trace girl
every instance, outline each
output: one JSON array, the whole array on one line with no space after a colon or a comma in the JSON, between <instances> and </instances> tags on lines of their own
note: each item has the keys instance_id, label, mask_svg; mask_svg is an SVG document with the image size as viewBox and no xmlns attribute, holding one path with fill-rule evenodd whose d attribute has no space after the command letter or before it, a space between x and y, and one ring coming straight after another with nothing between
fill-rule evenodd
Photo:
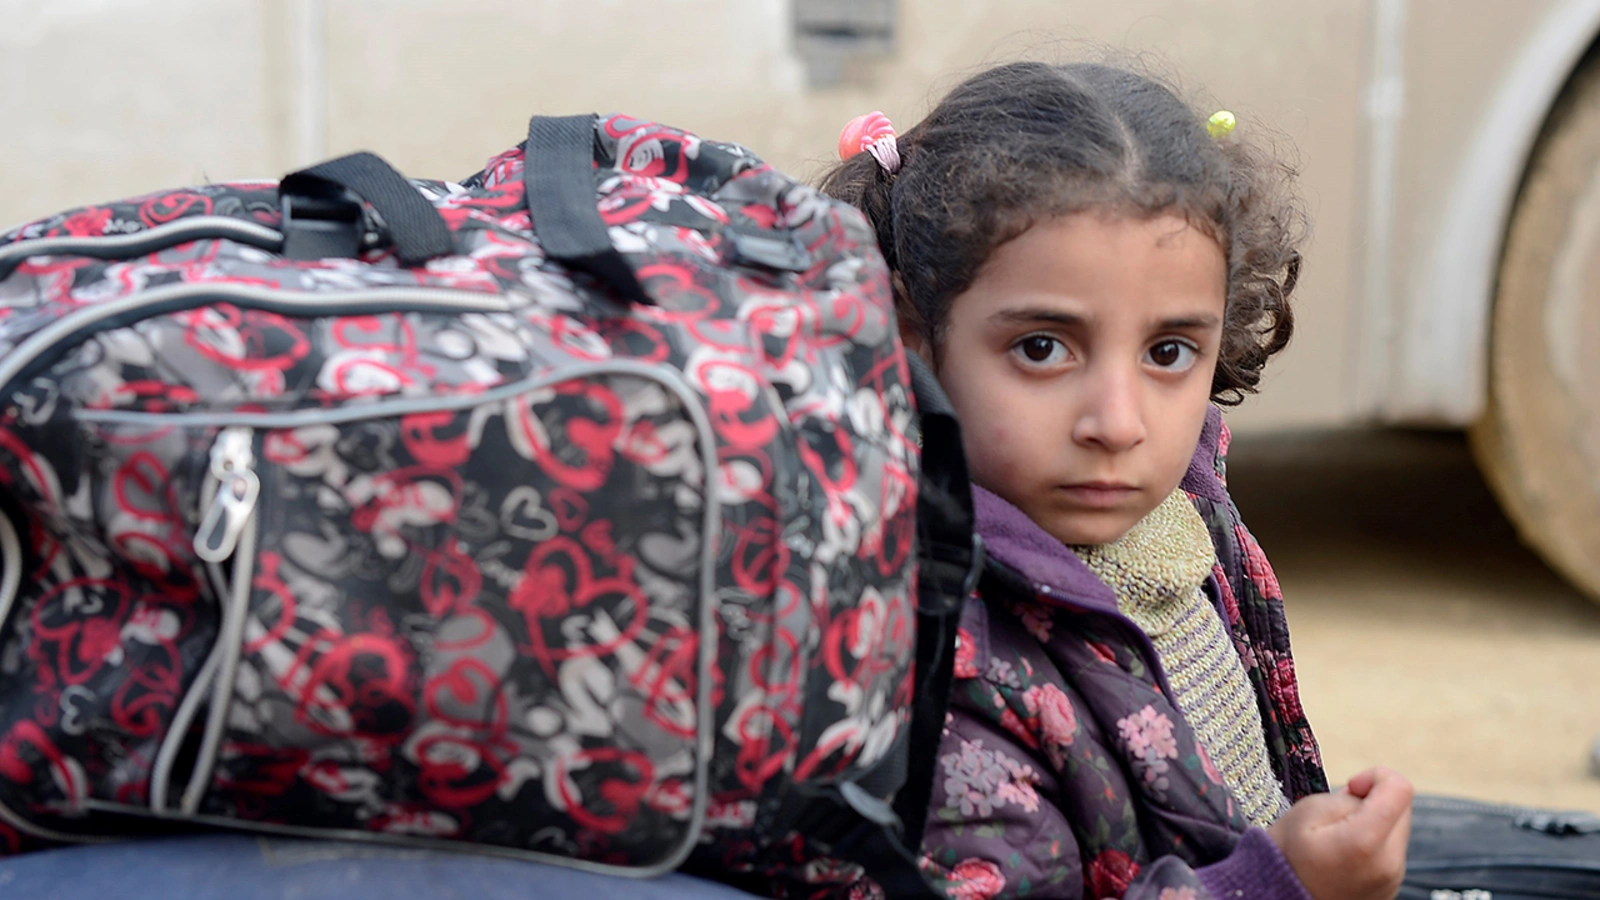
<instances>
[{"instance_id":1,"label":"girl","mask_svg":"<svg viewBox=\"0 0 1600 900\"><path fill-rule=\"evenodd\" d=\"M897 138L879 113L853 122L841 140L846 159L824 180L824 190L857 206L870 219L892 272L905 342L932 365L962 420L980 530L990 553L990 575L963 613L952 698L923 851L955 897L1306 898L1344 900L1394 897L1403 869L1412 788L1387 769L1365 772L1329 795L1315 742L1301 709L1276 578L1226 493L1222 464L1229 437L1214 403L1238 403L1290 336L1303 223L1289 190L1290 170L1232 134L1232 115L1220 112L1207 123L1167 88L1141 75L1104 66L1016 63L983 72L955 88L919 125Z\"/></svg>"}]
</instances>

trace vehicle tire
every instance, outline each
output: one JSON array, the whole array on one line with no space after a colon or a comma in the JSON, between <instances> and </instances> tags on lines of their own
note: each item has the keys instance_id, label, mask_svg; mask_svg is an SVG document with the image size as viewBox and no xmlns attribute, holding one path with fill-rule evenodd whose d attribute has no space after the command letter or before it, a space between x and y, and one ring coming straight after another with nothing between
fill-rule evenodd
<instances>
[{"instance_id":1,"label":"vehicle tire","mask_svg":"<svg viewBox=\"0 0 1600 900\"><path fill-rule=\"evenodd\" d=\"M1590 597L1600 601L1600 64L1592 60L1578 72L1559 100L1534 151L1507 231L1492 319L1487 410L1470 431L1475 454L1489 484L1525 542Z\"/></svg>"}]
</instances>

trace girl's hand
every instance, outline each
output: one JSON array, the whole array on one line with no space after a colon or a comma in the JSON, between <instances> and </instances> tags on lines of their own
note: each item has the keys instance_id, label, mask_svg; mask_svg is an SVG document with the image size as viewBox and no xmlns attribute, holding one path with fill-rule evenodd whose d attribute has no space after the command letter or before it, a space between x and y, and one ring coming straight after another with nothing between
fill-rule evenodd
<instances>
[{"instance_id":1,"label":"girl's hand","mask_svg":"<svg viewBox=\"0 0 1600 900\"><path fill-rule=\"evenodd\" d=\"M1314 900L1394 900L1404 875L1411 818L1412 785L1400 774L1385 768L1375 768L1355 776L1344 788L1332 793L1308 796L1300 800L1283 817L1266 829Z\"/></svg>"}]
</instances>

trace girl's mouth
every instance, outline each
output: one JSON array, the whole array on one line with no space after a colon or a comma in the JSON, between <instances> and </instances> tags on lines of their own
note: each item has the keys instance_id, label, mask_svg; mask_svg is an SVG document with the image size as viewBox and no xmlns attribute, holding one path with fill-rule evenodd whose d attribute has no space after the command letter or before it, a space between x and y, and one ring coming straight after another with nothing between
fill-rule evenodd
<instances>
[{"instance_id":1,"label":"girl's mouth","mask_svg":"<svg viewBox=\"0 0 1600 900\"><path fill-rule=\"evenodd\" d=\"M1135 486L1121 482L1101 481L1088 481L1059 486L1058 490L1064 494L1077 506L1095 509L1108 509L1121 506L1140 490Z\"/></svg>"}]
</instances>

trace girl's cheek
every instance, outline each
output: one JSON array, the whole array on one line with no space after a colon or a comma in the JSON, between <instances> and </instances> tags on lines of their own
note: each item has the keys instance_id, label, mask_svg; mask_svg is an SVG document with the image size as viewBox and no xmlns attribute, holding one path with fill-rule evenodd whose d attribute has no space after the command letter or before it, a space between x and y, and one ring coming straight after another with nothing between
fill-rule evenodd
<instances>
[{"instance_id":1,"label":"girl's cheek","mask_svg":"<svg viewBox=\"0 0 1600 900\"><path fill-rule=\"evenodd\" d=\"M970 433L965 436L964 445L974 483L1009 499L1013 493L1009 488L1021 472L1028 470L1025 461L1018 458L1015 447L1004 430L998 429L983 433Z\"/></svg>"}]
</instances>

